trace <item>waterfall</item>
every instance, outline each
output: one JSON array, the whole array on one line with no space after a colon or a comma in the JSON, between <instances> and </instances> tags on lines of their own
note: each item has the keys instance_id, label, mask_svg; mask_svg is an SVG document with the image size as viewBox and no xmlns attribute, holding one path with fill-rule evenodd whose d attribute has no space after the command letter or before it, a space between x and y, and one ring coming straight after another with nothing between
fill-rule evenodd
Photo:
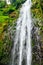
<instances>
[{"instance_id":1,"label":"waterfall","mask_svg":"<svg viewBox=\"0 0 43 65\"><path fill-rule=\"evenodd\" d=\"M7 5L8 4L11 4L10 0L6 0Z\"/></svg>"},{"instance_id":2,"label":"waterfall","mask_svg":"<svg viewBox=\"0 0 43 65\"><path fill-rule=\"evenodd\" d=\"M14 45L12 51L12 58L11 65L31 65L32 54L31 49L31 21L32 23L31 18L31 10L30 12L31 4L31 0L27 0L22 6L22 7L20 11L20 15L17 21L16 32L15 38L14 41Z\"/></svg>"}]
</instances>

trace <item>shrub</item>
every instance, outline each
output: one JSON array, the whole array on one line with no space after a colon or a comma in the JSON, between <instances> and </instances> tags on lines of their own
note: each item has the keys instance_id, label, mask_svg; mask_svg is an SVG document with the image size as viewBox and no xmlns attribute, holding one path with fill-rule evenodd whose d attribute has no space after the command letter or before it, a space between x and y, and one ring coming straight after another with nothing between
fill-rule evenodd
<instances>
[{"instance_id":1,"label":"shrub","mask_svg":"<svg viewBox=\"0 0 43 65\"><path fill-rule=\"evenodd\" d=\"M4 6L6 5L5 1L0 1L0 8L6 7Z\"/></svg>"}]
</instances>

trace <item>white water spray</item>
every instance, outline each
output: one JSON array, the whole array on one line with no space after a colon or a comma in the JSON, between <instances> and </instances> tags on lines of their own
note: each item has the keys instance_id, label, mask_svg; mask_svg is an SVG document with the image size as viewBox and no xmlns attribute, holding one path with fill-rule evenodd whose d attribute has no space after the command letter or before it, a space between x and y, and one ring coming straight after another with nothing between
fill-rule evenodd
<instances>
[{"instance_id":1,"label":"white water spray","mask_svg":"<svg viewBox=\"0 0 43 65\"><path fill-rule=\"evenodd\" d=\"M22 6L21 10L20 11L20 15L18 20L17 21L16 31L16 35L14 43L14 46L12 50L12 61L11 65L31 65L32 54L31 49L31 10L30 12L31 4L31 0L27 0Z\"/></svg>"},{"instance_id":2,"label":"white water spray","mask_svg":"<svg viewBox=\"0 0 43 65\"><path fill-rule=\"evenodd\" d=\"M7 5L8 4L11 4L10 0L6 0Z\"/></svg>"}]
</instances>

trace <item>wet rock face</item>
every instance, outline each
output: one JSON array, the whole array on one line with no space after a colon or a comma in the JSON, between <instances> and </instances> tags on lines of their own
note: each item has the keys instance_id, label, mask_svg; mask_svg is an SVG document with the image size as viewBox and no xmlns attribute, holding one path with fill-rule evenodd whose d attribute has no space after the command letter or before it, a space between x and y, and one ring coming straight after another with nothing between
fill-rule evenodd
<instances>
[{"instance_id":1,"label":"wet rock face","mask_svg":"<svg viewBox=\"0 0 43 65\"><path fill-rule=\"evenodd\" d=\"M32 12L33 22L32 35L32 45L33 57L33 62L32 60L33 65L43 65L43 17L42 12L43 14L43 4L42 6L43 0L32 0L32 4L33 2L32 7Z\"/></svg>"},{"instance_id":2,"label":"wet rock face","mask_svg":"<svg viewBox=\"0 0 43 65\"><path fill-rule=\"evenodd\" d=\"M39 64L37 65L42 65L43 63L42 64L43 58L43 41L41 41L43 38L42 36L41 38L42 33L40 36L40 33L41 31L39 26L36 25L40 22L39 21L37 22L36 20L36 23L34 19L33 23L34 25L32 31L32 38L33 42L32 45L33 43L32 49L33 53L32 51L33 57L33 61L32 62L34 65Z\"/></svg>"}]
</instances>

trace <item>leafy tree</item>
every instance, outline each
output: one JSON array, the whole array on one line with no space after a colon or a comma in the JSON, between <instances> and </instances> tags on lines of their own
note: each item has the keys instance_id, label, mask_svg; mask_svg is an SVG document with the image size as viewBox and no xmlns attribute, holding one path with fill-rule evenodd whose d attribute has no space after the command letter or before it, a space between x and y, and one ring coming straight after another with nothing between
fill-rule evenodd
<instances>
[{"instance_id":1,"label":"leafy tree","mask_svg":"<svg viewBox=\"0 0 43 65\"><path fill-rule=\"evenodd\" d=\"M0 8L1 8L5 7L6 3L5 1L0 1Z\"/></svg>"}]
</instances>

